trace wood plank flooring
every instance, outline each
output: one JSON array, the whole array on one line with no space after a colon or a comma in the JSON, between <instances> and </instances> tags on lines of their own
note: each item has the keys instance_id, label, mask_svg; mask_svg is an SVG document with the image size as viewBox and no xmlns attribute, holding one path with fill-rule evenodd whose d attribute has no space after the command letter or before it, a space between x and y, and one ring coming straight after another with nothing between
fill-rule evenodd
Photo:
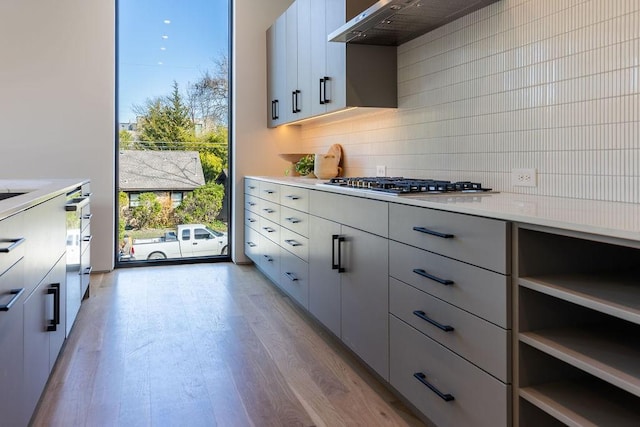
<instances>
[{"instance_id":1,"label":"wood plank flooring","mask_svg":"<svg viewBox=\"0 0 640 427\"><path fill-rule=\"evenodd\" d=\"M304 316L288 298L277 290L252 266L219 263L122 269L106 274L92 275L91 298L86 300L45 391L33 420L34 426L315 426L423 426L419 420L322 328Z\"/></svg>"}]
</instances>

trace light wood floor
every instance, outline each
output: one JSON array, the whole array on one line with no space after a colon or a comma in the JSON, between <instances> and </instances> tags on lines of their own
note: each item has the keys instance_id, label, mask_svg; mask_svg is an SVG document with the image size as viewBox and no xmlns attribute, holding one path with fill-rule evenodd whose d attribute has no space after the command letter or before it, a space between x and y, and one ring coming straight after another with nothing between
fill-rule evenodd
<instances>
[{"instance_id":1,"label":"light wood floor","mask_svg":"<svg viewBox=\"0 0 640 427\"><path fill-rule=\"evenodd\" d=\"M76 324L57 364L33 420L35 426L254 426L423 426L388 390L378 382L340 345L315 323L305 318L286 296L276 290L254 267L219 263L123 269L107 274L92 275L91 298L84 302Z\"/></svg>"}]
</instances>

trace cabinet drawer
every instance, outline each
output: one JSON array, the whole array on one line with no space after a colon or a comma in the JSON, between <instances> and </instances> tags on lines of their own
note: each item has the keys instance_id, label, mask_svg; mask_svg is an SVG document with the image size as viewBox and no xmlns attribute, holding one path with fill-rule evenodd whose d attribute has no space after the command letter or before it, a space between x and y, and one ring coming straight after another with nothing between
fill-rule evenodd
<instances>
[{"instance_id":1,"label":"cabinet drawer","mask_svg":"<svg viewBox=\"0 0 640 427\"><path fill-rule=\"evenodd\" d=\"M303 188L283 185L280 189L280 204L303 212L308 212L309 208L309 190Z\"/></svg>"},{"instance_id":2,"label":"cabinet drawer","mask_svg":"<svg viewBox=\"0 0 640 427\"><path fill-rule=\"evenodd\" d=\"M245 209L257 214L260 214L260 201L261 201L258 197L249 195L245 195Z\"/></svg>"},{"instance_id":3,"label":"cabinet drawer","mask_svg":"<svg viewBox=\"0 0 640 427\"><path fill-rule=\"evenodd\" d=\"M24 267L24 262L20 257L14 264L0 273L0 305L4 306L11 303L11 307L6 311L0 311L0 324L2 324L4 318L8 317L7 314L12 311L19 311L18 307L21 307L27 296L26 290L19 294L20 289L24 289L24 281L23 277Z\"/></svg>"},{"instance_id":4,"label":"cabinet drawer","mask_svg":"<svg viewBox=\"0 0 640 427\"><path fill-rule=\"evenodd\" d=\"M262 270L273 282L277 283L280 278L280 247L275 243L263 237L260 241L259 260L258 264Z\"/></svg>"},{"instance_id":5,"label":"cabinet drawer","mask_svg":"<svg viewBox=\"0 0 640 427\"><path fill-rule=\"evenodd\" d=\"M81 271L80 269L81 277L81 294L83 298L86 294L90 283L90 275L92 270L90 258L91 248L88 244L81 255Z\"/></svg>"},{"instance_id":6,"label":"cabinet drawer","mask_svg":"<svg viewBox=\"0 0 640 427\"><path fill-rule=\"evenodd\" d=\"M259 223L260 217L255 213L247 209L245 209L245 225L250 227L256 230L259 230Z\"/></svg>"},{"instance_id":7,"label":"cabinet drawer","mask_svg":"<svg viewBox=\"0 0 640 427\"><path fill-rule=\"evenodd\" d=\"M308 238L309 232L309 216L307 213L295 210L285 206L281 206L280 224L284 227Z\"/></svg>"},{"instance_id":8,"label":"cabinet drawer","mask_svg":"<svg viewBox=\"0 0 640 427\"><path fill-rule=\"evenodd\" d=\"M392 221L389 226L389 237L394 240L424 249L475 265L505 274L510 274L510 266L508 262L510 251L510 240L508 224L503 221L429 209L390 203L389 210Z\"/></svg>"},{"instance_id":9,"label":"cabinet drawer","mask_svg":"<svg viewBox=\"0 0 640 427\"><path fill-rule=\"evenodd\" d=\"M255 180L251 179L245 178L244 183L244 193L249 195L258 196L259 194L259 182Z\"/></svg>"},{"instance_id":10,"label":"cabinet drawer","mask_svg":"<svg viewBox=\"0 0 640 427\"><path fill-rule=\"evenodd\" d=\"M272 221L278 223L280 222L280 205L276 203L270 201L264 200L260 200L260 209L258 213L259 215Z\"/></svg>"},{"instance_id":11,"label":"cabinet drawer","mask_svg":"<svg viewBox=\"0 0 640 427\"><path fill-rule=\"evenodd\" d=\"M297 256L305 261L308 261L309 255L309 239L289 230L283 227L280 232L280 246Z\"/></svg>"},{"instance_id":12,"label":"cabinet drawer","mask_svg":"<svg viewBox=\"0 0 640 427\"><path fill-rule=\"evenodd\" d=\"M447 302L504 328L510 328L509 304L510 298L510 289L508 277L500 274L393 241L389 241L390 276L400 280ZM444 284L440 281L449 281L453 283Z\"/></svg>"},{"instance_id":13,"label":"cabinet drawer","mask_svg":"<svg viewBox=\"0 0 640 427\"><path fill-rule=\"evenodd\" d=\"M509 334L507 330L501 328L395 279L390 278L390 312L423 333L491 374L504 382L509 382L510 365L508 355ZM438 324L430 323L427 318Z\"/></svg>"},{"instance_id":14,"label":"cabinet drawer","mask_svg":"<svg viewBox=\"0 0 640 427\"><path fill-rule=\"evenodd\" d=\"M438 426L454 426L499 427L508 425L508 410L510 387L501 382L395 317L390 315L390 384ZM418 379L413 374L424 374L423 379L444 395L450 395L454 400L446 401Z\"/></svg>"},{"instance_id":15,"label":"cabinet drawer","mask_svg":"<svg viewBox=\"0 0 640 427\"><path fill-rule=\"evenodd\" d=\"M281 227L276 223L265 218L260 218L259 225L260 223L259 230L260 234L270 240L276 243L280 242Z\"/></svg>"},{"instance_id":16,"label":"cabinet drawer","mask_svg":"<svg viewBox=\"0 0 640 427\"><path fill-rule=\"evenodd\" d=\"M281 251L281 261L279 286L288 294L307 310L308 308L309 289L308 276L308 263L286 251Z\"/></svg>"},{"instance_id":17,"label":"cabinet drawer","mask_svg":"<svg viewBox=\"0 0 640 427\"><path fill-rule=\"evenodd\" d=\"M0 221L0 276L25 255L25 248L28 244L24 234L23 216L19 214Z\"/></svg>"},{"instance_id":18,"label":"cabinet drawer","mask_svg":"<svg viewBox=\"0 0 640 427\"><path fill-rule=\"evenodd\" d=\"M245 253L254 263L258 264L259 262L260 239L261 237L258 231L248 226L245 226L245 234L244 245Z\"/></svg>"},{"instance_id":19,"label":"cabinet drawer","mask_svg":"<svg viewBox=\"0 0 640 427\"><path fill-rule=\"evenodd\" d=\"M271 201L276 203L280 203L280 185L275 183L260 181L259 184L259 197L263 199Z\"/></svg>"},{"instance_id":20,"label":"cabinet drawer","mask_svg":"<svg viewBox=\"0 0 640 427\"><path fill-rule=\"evenodd\" d=\"M389 218L388 203L364 198L343 195L311 190L310 193L310 212L317 216L384 237L388 237L389 231Z\"/></svg>"}]
</instances>

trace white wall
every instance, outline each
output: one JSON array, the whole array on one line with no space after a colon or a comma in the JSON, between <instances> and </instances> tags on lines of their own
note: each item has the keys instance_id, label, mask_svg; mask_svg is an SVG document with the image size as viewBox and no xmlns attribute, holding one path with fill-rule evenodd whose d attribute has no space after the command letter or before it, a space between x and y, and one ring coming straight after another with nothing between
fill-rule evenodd
<instances>
[{"instance_id":1,"label":"white wall","mask_svg":"<svg viewBox=\"0 0 640 427\"><path fill-rule=\"evenodd\" d=\"M277 153L299 152L299 126L288 126L271 129L267 129L266 58L266 31L280 14L291 4L293 0L271 0L267 1L249 0L234 0L235 18L234 30L232 92L234 106L232 143L233 169L232 177L235 187L232 204L235 211L233 227L233 259L237 262L247 262L244 252L244 217L243 176L248 175L262 175L283 176L288 164L278 158Z\"/></svg>"},{"instance_id":2,"label":"white wall","mask_svg":"<svg viewBox=\"0 0 640 427\"><path fill-rule=\"evenodd\" d=\"M362 118L318 124L304 124L302 135L305 152L323 152L334 142L344 147L346 175L375 175L375 165L387 165L388 175L478 180L497 190L533 194L640 203L640 0L502 0L475 13L398 47L398 74L399 108ZM510 183L511 168L538 168L539 185L535 188L513 187Z\"/></svg>"},{"instance_id":3,"label":"white wall","mask_svg":"<svg viewBox=\"0 0 640 427\"><path fill-rule=\"evenodd\" d=\"M114 93L115 22L113 0L74 0L52 1L28 0L1 0L0 5L0 178L90 178L92 182L92 235L92 265L96 271L111 270L114 244Z\"/></svg>"}]
</instances>

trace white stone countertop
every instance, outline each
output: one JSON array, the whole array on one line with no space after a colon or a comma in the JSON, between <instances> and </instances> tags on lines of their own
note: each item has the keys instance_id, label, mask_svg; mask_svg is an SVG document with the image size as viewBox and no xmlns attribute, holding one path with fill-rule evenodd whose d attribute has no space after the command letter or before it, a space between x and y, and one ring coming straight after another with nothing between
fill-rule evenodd
<instances>
[{"instance_id":1,"label":"white stone countertop","mask_svg":"<svg viewBox=\"0 0 640 427\"><path fill-rule=\"evenodd\" d=\"M1 220L59 195L64 194L87 182L87 179L40 179L34 180L12 179L0 179L0 197L8 193L22 193L22 194L3 199L0 198L0 220Z\"/></svg>"},{"instance_id":2,"label":"white stone countertop","mask_svg":"<svg viewBox=\"0 0 640 427\"><path fill-rule=\"evenodd\" d=\"M270 177L248 176L248 178L301 187L391 202L506 220L519 223L536 225L611 237L640 242L640 205L636 204L553 197L526 195L511 193L481 193L421 195L408 195L400 196L368 190L360 190L327 185L323 185L326 181L311 178L295 177Z\"/></svg>"}]
</instances>

